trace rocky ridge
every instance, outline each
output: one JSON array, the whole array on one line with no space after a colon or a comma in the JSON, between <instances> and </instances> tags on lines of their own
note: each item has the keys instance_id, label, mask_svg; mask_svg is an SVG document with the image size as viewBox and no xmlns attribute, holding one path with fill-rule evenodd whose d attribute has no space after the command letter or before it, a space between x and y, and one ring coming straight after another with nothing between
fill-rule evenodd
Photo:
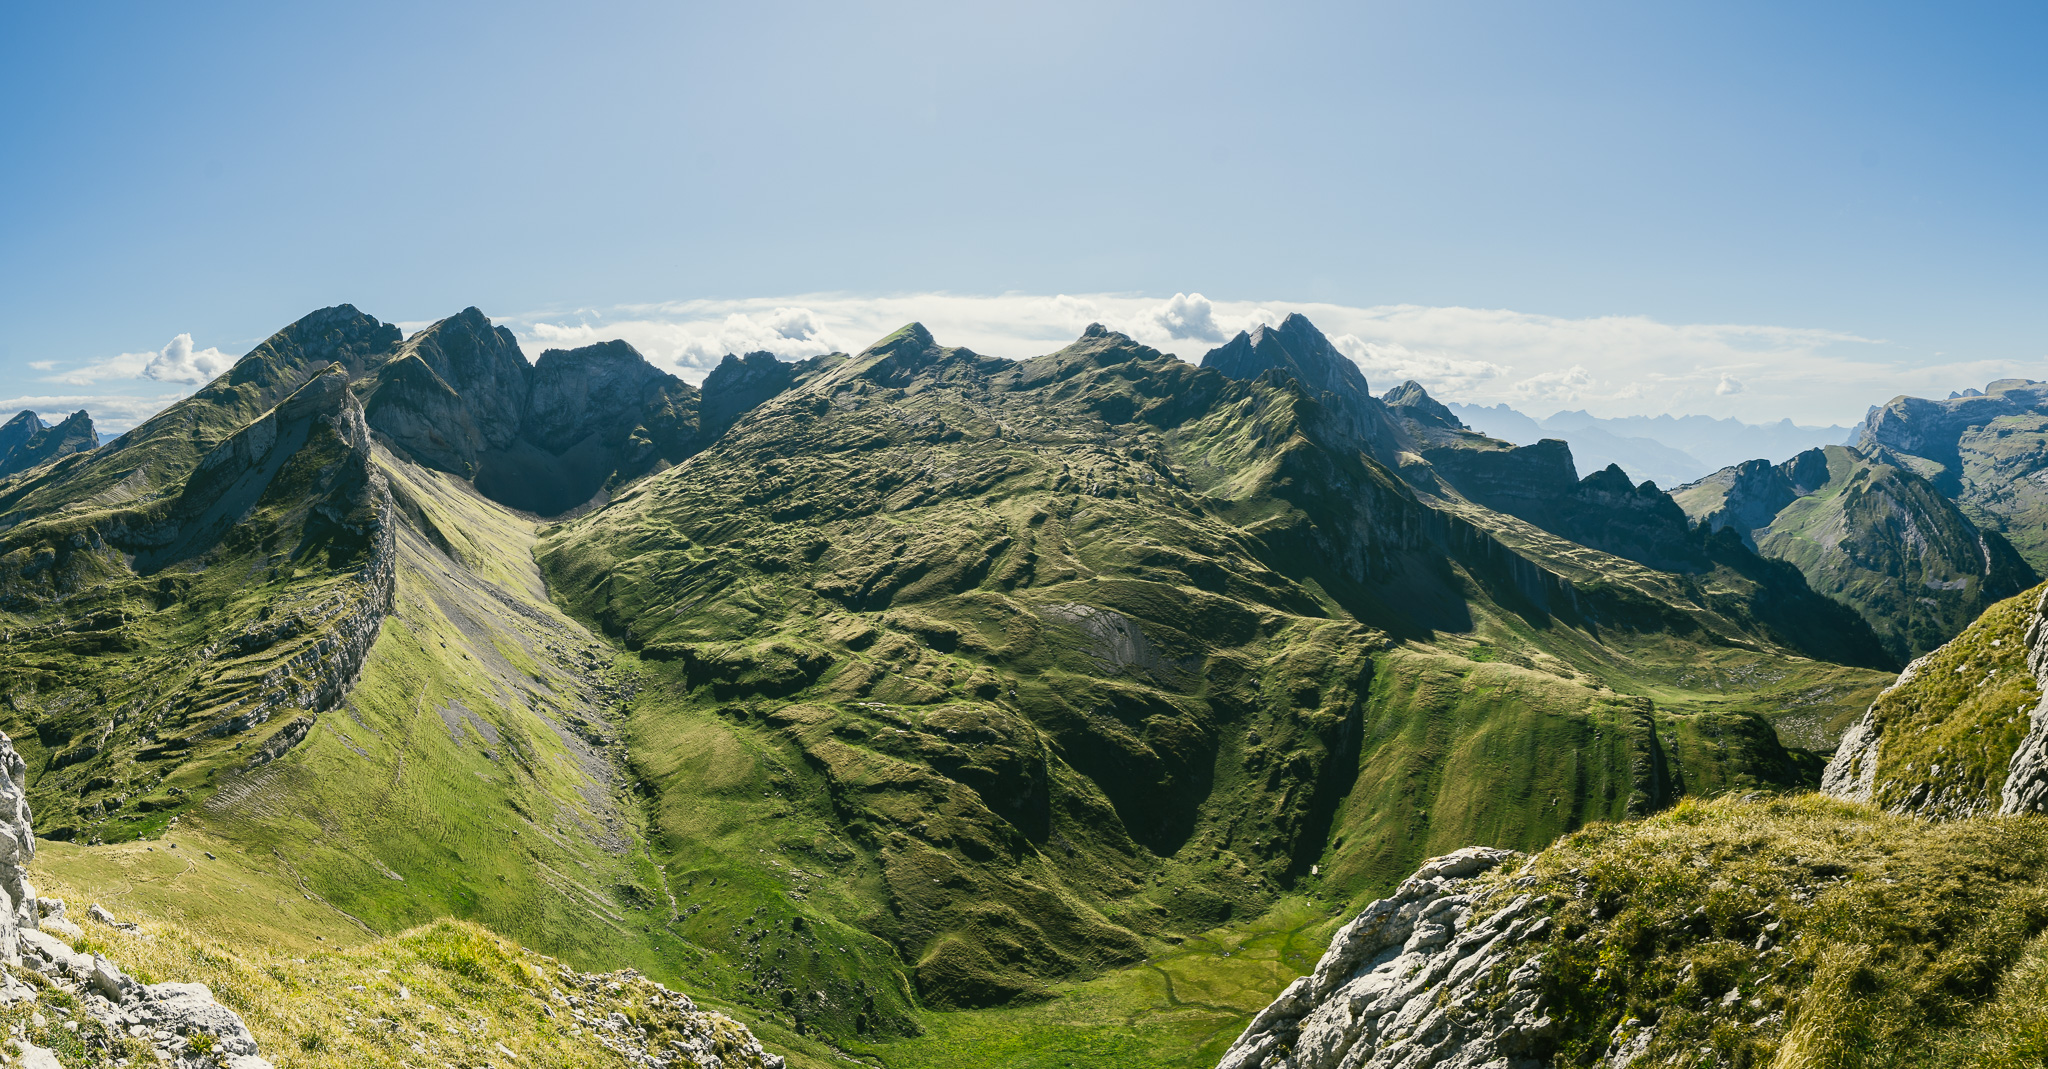
<instances>
[{"instance_id":1,"label":"rocky ridge","mask_svg":"<svg viewBox=\"0 0 2048 1069\"><path fill-rule=\"evenodd\" d=\"M0 427L0 479L48 462L99 447L99 438L89 414L83 410L74 413L54 426L44 427L36 413L25 410Z\"/></svg>"},{"instance_id":2,"label":"rocky ridge","mask_svg":"<svg viewBox=\"0 0 2048 1069\"><path fill-rule=\"evenodd\" d=\"M1675 490L1672 496L1700 528L1731 531L1763 556L1795 565L1812 588L1856 609L1871 623L1901 661L1924 653L1953 637L1992 604L2038 582L2035 572L1999 532L1981 529L1966 512L1910 468L1876 459L1844 445L1809 450L1780 465L1751 460Z\"/></svg>"}]
</instances>

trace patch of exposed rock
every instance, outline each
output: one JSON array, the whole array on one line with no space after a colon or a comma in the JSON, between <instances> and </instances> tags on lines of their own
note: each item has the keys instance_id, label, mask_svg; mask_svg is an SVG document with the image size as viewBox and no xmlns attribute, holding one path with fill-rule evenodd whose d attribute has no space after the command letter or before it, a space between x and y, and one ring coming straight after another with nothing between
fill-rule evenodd
<instances>
[{"instance_id":1,"label":"patch of exposed rock","mask_svg":"<svg viewBox=\"0 0 2048 1069\"><path fill-rule=\"evenodd\" d=\"M763 1069L784 1069L785 1059L765 1051L748 1029L723 1015L699 1010L687 995L677 993L631 969L610 973L583 973L559 966L549 998L587 1035L632 1064L655 1069L720 1069L759 1066Z\"/></svg>"},{"instance_id":2,"label":"patch of exposed rock","mask_svg":"<svg viewBox=\"0 0 2048 1069\"><path fill-rule=\"evenodd\" d=\"M1509 850L1473 847L1428 861L1390 897L1373 903L1337 933L1312 975L1297 980L1257 1017L1223 1057L1218 1069L1411 1069L1536 1066L1546 1058L1557 1027L1542 1005L1541 956L1520 949L1548 933L1550 920L1538 914L1539 899L1524 893L1490 916L1477 917L1471 880L1522 854Z\"/></svg>"},{"instance_id":3,"label":"patch of exposed rock","mask_svg":"<svg viewBox=\"0 0 2048 1069\"><path fill-rule=\"evenodd\" d=\"M217 1002L203 983L140 984L103 956L76 952L71 943L84 933L66 917L62 900L39 901L26 871L35 849L26 794L26 767L9 738L0 733L0 889L7 897L5 916L0 921L0 1004L38 1001L41 991L54 989L71 996L97 1027L70 1022L80 1043L110 1058L125 1046L119 1037L149 1043L159 1063L178 1069L271 1069L243 1021L231 1010ZM28 1038L15 1039L22 1065L61 1065L52 1052ZM112 917L95 906L90 916L112 922ZM35 972L33 979L16 975L19 969Z\"/></svg>"}]
</instances>

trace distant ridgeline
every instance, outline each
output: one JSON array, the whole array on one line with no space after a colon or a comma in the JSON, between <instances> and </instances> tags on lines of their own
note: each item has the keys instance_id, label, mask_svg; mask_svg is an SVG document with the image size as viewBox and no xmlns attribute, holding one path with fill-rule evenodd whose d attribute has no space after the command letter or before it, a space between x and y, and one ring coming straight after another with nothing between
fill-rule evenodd
<instances>
[{"instance_id":1,"label":"distant ridgeline","mask_svg":"<svg viewBox=\"0 0 2048 1069\"><path fill-rule=\"evenodd\" d=\"M0 426L0 479L59 458L98 447L100 443L89 414L81 409L55 426L46 425L35 412L24 410Z\"/></svg>"},{"instance_id":2,"label":"distant ridgeline","mask_svg":"<svg viewBox=\"0 0 2048 1069\"><path fill-rule=\"evenodd\" d=\"M590 968L630 965L718 1000L803 1066L917 1041L931 1010L1028 1003L1291 902L1358 903L1389 890L1426 858L1472 844L1533 851L1574 830L1656 812L1687 796L1811 787L1838 740L1907 659L1953 638L1984 607L2036 582L2022 511L1998 521L1969 492L1971 445L1948 483L1921 408L1993 401L1897 402L1865 427L1871 445L1731 468L1671 494L1610 466L1581 478L1564 442L1514 445L1476 432L1414 382L1380 395L1305 317L1240 333L1193 366L1097 325L1059 352L1015 362L944 345L913 323L856 355L729 357L693 388L618 341L527 356L473 307L411 335L342 305L290 324L196 393L99 449L84 413L50 429L27 413L1 430L0 543L0 725L19 745L39 835L70 842L65 880L89 887L174 828L232 851L247 881L275 881L314 912L251 916L241 891L183 899L181 923L318 927L352 938L462 917ZM1273 990L1199 1010L1232 1033Z\"/></svg>"}]
</instances>

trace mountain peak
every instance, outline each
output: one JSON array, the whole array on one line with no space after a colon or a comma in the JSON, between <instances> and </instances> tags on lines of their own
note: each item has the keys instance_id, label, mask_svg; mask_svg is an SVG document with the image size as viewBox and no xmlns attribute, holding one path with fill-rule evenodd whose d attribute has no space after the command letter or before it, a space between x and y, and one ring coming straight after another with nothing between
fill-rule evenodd
<instances>
[{"instance_id":1,"label":"mountain peak","mask_svg":"<svg viewBox=\"0 0 2048 1069\"><path fill-rule=\"evenodd\" d=\"M1206 354L1200 364L1235 379L1251 379L1271 369L1288 374L1310 389L1350 396L1360 400L1370 399L1369 385L1356 363L1336 349L1306 317L1294 312L1275 327L1259 324Z\"/></svg>"},{"instance_id":2,"label":"mountain peak","mask_svg":"<svg viewBox=\"0 0 2048 1069\"><path fill-rule=\"evenodd\" d=\"M906 350L919 351L936 347L935 338L922 323L913 321L870 346L865 353L897 352Z\"/></svg>"},{"instance_id":3,"label":"mountain peak","mask_svg":"<svg viewBox=\"0 0 2048 1069\"><path fill-rule=\"evenodd\" d=\"M1469 429L1450 409L1430 396L1418 382L1411 379L1383 394L1382 401L1398 413L1419 424L1454 430Z\"/></svg>"}]
</instances>

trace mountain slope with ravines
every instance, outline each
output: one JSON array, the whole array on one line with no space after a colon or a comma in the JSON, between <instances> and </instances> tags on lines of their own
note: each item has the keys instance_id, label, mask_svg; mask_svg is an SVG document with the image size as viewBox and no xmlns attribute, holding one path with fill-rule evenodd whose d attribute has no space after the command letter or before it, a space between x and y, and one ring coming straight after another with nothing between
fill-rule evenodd
<instances>
[{"instance_id":1,"label":"mountain slope with ravines","mask_svg":"<svg viewBox=\"0 0 2048 1069\"><path fill-rule=\"evenodd\" d=\"M1671 495L1693 522L1705 528L1732 530L1763 555L1795 565L1813 588L1851 606L1872 623L1896 658L1918 657L1950 639L1992 605L2038 582L2038 575L2001 534L1978 528L1959 507L1913 471L1876 460L1843 445L1801 453L1781 465L1754 460L1678 489Z\"/></svg>"},{"instance_id":2,"label":"mountain slope with ravines","mask_svg":"<svg viewBox=\"0 0 2048 1069\"><path fill-rule=\"evenodd\" d=\"M471 921L588 970L632 966L734 1014L797 1063L960 1064L961 1051L1021 1050L1101 1009L1100 1064L1210 1063L1333 928L1335 910L1389 892L1426 857L1472 844L1534 850L1578 829L1640 817L1694 796L1800 789L1897 665L1867 622L1733 536L1694 529L1665 493L1461 430L1418 388L1381 400L1304 318L1240 335L1195 368L1100 327L1047 357L1007 362L944 346L915 324L851 357L731 357L697 389L662 373L620 342L528 358L474 308L409 336L345 305L293 323L206 387L110 445L61 457L0 481L0 718L23 752L49 879L175 924L282 947L367 943L444 917Z\"/></svg>"}]
</instances>

